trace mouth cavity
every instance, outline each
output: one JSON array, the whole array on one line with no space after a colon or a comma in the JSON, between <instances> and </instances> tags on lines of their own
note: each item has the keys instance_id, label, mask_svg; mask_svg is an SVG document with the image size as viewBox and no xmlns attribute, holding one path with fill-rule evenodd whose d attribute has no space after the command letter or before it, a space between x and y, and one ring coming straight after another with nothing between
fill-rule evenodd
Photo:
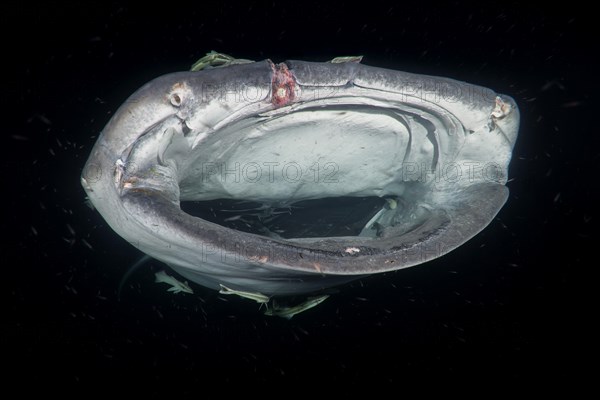
<instances>
[{"instance_id":1,"label":"mouth cavity","mask_svg":"<svg viewBox=\"0 0 600 400\"><path fill-rule=\"evenodd\" d=\"M422 225L430 214L423 194L428 190L414 176L407 174L407 166L435 165L439 153L432 123L415 114L379 108L369 105L339 105L332 107L307 107L299 111L283 113L265 118L256 116L226 127L203 140L189 156L189 160L178 172L181 210L188 214L234 230L282 240L313 239L335 237L358 237L373 239L401 235Z\"/></svg>"}]
</instances>

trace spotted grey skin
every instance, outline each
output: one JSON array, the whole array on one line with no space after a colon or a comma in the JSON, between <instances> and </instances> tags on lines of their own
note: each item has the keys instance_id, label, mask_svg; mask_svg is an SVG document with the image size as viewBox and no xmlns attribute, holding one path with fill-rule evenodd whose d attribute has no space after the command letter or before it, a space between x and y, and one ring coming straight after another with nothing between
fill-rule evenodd
<instances>
[{"instance_id":1,"label":"spotted grey skin","mask_svg":"<svg viewBox=\"0 0 600 400\"><path fill-rule=\"evenodd\" d=\"M356 63L321 63L293 61L277 64L267 61L164 75L143 86L120 107L101 133L84 168L81 183L94 206L117 233L140 250L167 264L190 281L218 290L220 286L272 296L292 295L318 291L366 275L409 267L437 258L466 242L489 224L508 198L507 171L519 124L519 112L513 100L490 90L454 80L378 68ZM284 239L275 235L259 235L231 229L187 214L180 209L180 202L225 199L249 200L270 206L286 206L302 200L343 197L378 197L390 199L357 236ZM276 169L291 162L302 167L320 163L335 169L335 179L315 179L313 175L288 179ZM250 165L266 173L239 180L236 172ZM218 172L223 165L227 166L224 174Z\"/></svg>"}]
</instances>

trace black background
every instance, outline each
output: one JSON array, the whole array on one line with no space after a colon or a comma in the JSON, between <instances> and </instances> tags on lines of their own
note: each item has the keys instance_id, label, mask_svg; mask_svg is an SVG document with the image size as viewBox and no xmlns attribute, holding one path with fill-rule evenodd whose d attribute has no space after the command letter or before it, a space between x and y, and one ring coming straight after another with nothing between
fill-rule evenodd
<instances>
[{"instance_id":1,"label":"black background","mask_svg":"<svg viewBox=\"0 0 600 400\"><path fill-rule=\"evenodd\" d=\"M290 391L313 390L321 382L342 390L358 385L379 388L420 384L423 389L453 381L465 386L489 381L488 390L514 384L574 384L587 351L583 344L587 329L579 316L588 304L582 284L594 263L589 259L598 203L596 175L600 161L592 95L598 90L594 22L573 4L533 6L510 2L436 5L419 2L382 4L369 1L365 4L269 3L190 5L175 3L136 8L105 2L68 6L4 3L1 16L4 79L2 97L2 233L2 292L8 295L1 308L3 381L25 391L42 389L45 393L97 392L204 396L207 389L226 395L242 381L268 387L285 383ZM125 271L141 254L114 233L85 203L78 176L97 136L118 106L137 88L158 75L187 68L210 49L249 59L326 61L336 56L363 54L365 64L465 80L513 96L521 109L522 123L510 170L510 199L496 219L480 235L447 256L418 267L368 278L344 287L324 304L289 321L263 316L253 302L227 297L195 285L195 295L173 295L152 282L158 263L136 272L119 302L115 291Z\"/></svg>"}]
</instances>

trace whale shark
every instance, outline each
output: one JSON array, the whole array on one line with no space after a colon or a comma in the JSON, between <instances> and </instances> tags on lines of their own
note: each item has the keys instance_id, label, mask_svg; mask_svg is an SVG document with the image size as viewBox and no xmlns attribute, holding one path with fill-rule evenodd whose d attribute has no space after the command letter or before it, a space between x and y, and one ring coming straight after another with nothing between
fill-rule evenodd
<instances>
[{"instance_id":1,"label":"whale shark","mask_svg":"<svg viewBox=\"0 0 600 400\"><path fill-rule=\"evenodd\" d=\"M506 202L508 169L519 126L519 110L514 100L491 89L443 77L436 77L364 65L359 57L347 57L328 62L290 61L275 63L271 60L226 62L160 76L141 87L120 106L100 134L83 169L80 181L91 203L116 233L147 255L161 261L189 281L216 290L257 294L266 298L316 293L364 276L420 265L452 251L486 228Z\"/></svg>"}]
</instances>

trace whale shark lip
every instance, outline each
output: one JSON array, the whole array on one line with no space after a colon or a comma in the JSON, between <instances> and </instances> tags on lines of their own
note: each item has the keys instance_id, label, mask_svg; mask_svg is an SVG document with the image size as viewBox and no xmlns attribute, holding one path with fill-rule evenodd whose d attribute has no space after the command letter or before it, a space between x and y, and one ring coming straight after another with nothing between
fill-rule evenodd
<instances>
[{"instance_id":1,"label":"whale shark lip","mask_svg":"<svg viewBox=\"0 0 600 400\"><path fill-rule=\"evenodd\" d=\"M81 181L92 202L113 229L140 250L168 264L188 280L218 290L221 286L273 296L313 292L366 275L409 267L437 258L461 245L487 226L507 200L507 171L519 124L518 108L512 99L486 89L448 79L411 74L352 63L313 63L294 61L277 64L267 61L165 76L143 87L136 97L136 117L150 115L138 123L141 134L134 135L137 121L123 112L108 124L92 152ZM114 144L125 126L134 138L123 145ZM172 87L189 89L174 101L167 95ZM146 102L161 116L152 121L152 112L144 112ZM95 168L105 173L92 175Z\"/></svg>"}]
</instances>

